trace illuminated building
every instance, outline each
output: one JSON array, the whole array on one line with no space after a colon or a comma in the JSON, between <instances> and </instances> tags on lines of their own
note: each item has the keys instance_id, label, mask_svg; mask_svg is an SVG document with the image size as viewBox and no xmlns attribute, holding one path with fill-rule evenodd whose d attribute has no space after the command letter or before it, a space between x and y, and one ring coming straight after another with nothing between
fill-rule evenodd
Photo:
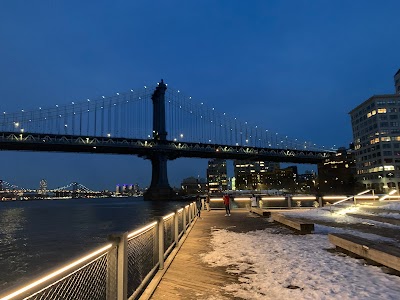
<instances>
[{"instance_id":1,"label":"illuminated building","mask_svg":"<svg viewBox=\"0 0 400 300\"><path fill-rule=\"evenodd\" d=\"M227 175L227 171L226 160L220 159L212 159L208 161L207 176L207 182L210 194L211 193L222 192L227 190L228 186Z\"/></svg>"},{"instance_id":2,"label":"illuminated building","mask_svg":"<svg viewBox=\"0 0 400 300\"><path fill-rule=\"evenodd\" d=\"M235 185L235 189L240 190L256 190L267 189L266 182L266 174L270 173L279 168L279 163L275 162L253 161L247 161L236 160L234 163Z\"/></svg>"},{"instance_id":3,"label":"illuminated building","mask_svg":"<svg viewBox=\"0 0 400 300\"><path fill-rule=\"evenodd\" d=\"M394 76L395 85L395 89L396 93L395 91L396 94L400 94L400 69L399 69Z\"/></svg>"},{"instance_id":4,"label":"illuminated building","mask_svg":"<svg viewBox=\"0 0 400 300\"><path fill-rule=\"evenodd\" d=\"M197 194L206 192L206 187L207 185L204 178L200 178L190 177L183 179L183 180L181 184L181 189L187 194Z\"/></svg>"},{"instance_id":5,"label":"illuminated building","mask_svg":"<svg viewBox=\"0 0 400 300\"><path fill-rule=\"evenodd\" d=\"M322 163L318 164L318 191L323 194L353 195L364 189L359 185L358 185L355 177L356 175L356 166L355 151L352 149L347 149L342 147L338 149L336 154L325 159Z\"/></svg>"},{"instance_id":6,"label":"illuminated building","mask_svg":"<svg viewBox=\"0 0 400 300\"><path fill-rule=\"evenodd\" d=\"M265 174L265 181L266 189L275 189L284 191L289 192L295 192L298 187L296 183L297 183L297 177L298 173L297 166L290 166L283 169L275 169Z\"/></svg>"},{"instance_id":7,"label":"illuminated building","mask_svg":"<svg viewBox=\"0 0 400 300\"><path fill-rule=\"evenodd\" d=\"M400 69L395 75L395 87L397 94L374 95L359 105L350 112L352 126L355 151L357 175L357 179L367 188L373 189L377 192L386 192L391 189L399 189L400 175L400 95L399 91L400 81Z\"/></svg>"}]
</instances>

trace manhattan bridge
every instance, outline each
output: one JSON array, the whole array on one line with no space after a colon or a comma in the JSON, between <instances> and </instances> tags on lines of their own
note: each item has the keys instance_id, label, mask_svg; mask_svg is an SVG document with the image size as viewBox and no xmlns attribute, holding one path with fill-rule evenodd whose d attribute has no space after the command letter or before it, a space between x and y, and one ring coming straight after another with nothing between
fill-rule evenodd
<instances>
[{"instance_id":1,"label":"manhattan bridge","mask_svg":"<svg viewBox=\"0 0 400 300\"><path fill-rule=\"evenodd\" d=\"M196 101L177 90L169 87L162 80L155 87L146 86L123 93L78 101L46 108L42 107L28 111L22 110L15 113L4 112L0 118L0 150L50 151L63 152L136 155L152 162L152 177L151 184L145 195L145 199L168 199L174 196L173 190L169 185L167 174L167 161L182 157L195 158L213 158L315 164L330 156L335 151L306 141L289 138L230 116Z\"/></svg>"}]
</instances>

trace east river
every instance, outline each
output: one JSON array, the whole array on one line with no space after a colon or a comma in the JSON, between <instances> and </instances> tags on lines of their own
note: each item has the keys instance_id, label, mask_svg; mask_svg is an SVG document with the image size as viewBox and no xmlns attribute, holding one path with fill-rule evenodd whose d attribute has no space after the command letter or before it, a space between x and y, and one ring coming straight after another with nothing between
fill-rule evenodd
<instances>
[{"instance_id":1,"label":"east river","mask_svg":"<svg viewBox=\"0 0 400 300\"><path fill-rule=\"evenodd\" d=\"M161 216L185 205L185 202L163 202L143 201L142 197L136 198L110 198L88 199L50 200L20 201L0 202L0 292L16 284L23 283L39 274L64 263L106 243L109 234L133 230L151 222L157 216Z\"/></svg>"}]
</instances>

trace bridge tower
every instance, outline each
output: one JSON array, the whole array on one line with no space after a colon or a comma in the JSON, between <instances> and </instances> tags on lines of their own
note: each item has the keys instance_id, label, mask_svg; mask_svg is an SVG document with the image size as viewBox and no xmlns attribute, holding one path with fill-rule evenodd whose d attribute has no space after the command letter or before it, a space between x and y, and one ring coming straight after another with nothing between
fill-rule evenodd
<instances>
[{"instance_id":1,"label":"bridge tower","mask_svg":"<svg viewBox=\"0 0 400 300\"><path fill-rule=\"evenodd\" d=\"M173 190L169 185L167 173L167 163L168 157L161 152L159 152L147 157L151 160L152 166L152 178L150 186L144 195L144 200L171 200L176 196ZM166 129L165 106L165 92L167 87L161 78L161 81L156 88L152 96L153 106L153 139L157 141L161 145L166 142L167 133Z\"/></svg>"},{"instance_id":2,"label":"bridge tower","mask_svg":"<svg viewBox=\"0 0 400 300\"><path fill-rule=\"evenodd\" d=\"M78 198L78 187L79 183L75 182L72 183L72 188L71 197L74 198Z\"/></svg>"}]
</instances>

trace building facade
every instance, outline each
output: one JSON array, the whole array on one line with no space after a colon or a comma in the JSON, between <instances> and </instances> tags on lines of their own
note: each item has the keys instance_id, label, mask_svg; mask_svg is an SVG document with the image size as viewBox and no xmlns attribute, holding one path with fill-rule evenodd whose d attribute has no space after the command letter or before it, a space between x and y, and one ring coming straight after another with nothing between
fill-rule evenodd
<instances>
[{"instance_id":1,"label":"building facade","mask_svg":"<svg viewBox=\"0 0 400 300\"><path fill-rule=\"evenodd\" d=\"M399 189L400 177L400 95L399 91L400 81L400 69L395 75L395 94L377 95L371 97L359 105L350 112L353 134L356 163L357 179L363 184L365 188L374 189L376 193L387 192L392 189Z\"/></svg>"},{"instance_id":2,"label":"building facade","mask_svg":"<svg viewBox=\"0 0 400 300\"><path fill-rule=\"evenodd\" d=\"M338 149L337 153L325 159L322 163L318 164L318 192L322 194L327 194L354 195L361 191L364 188L357 182L356 175L356 161L355 152L352 148L347 149L343 147Z\"/></svg>"},{"instance_id":3,"label":"building facade","mask_svg":"<svg viewBox=\"0 0 400 300\"><path fill-rule=\"evenodd\" d=\"M207 176L207 182L208 188L210 193L219 193L227 190L228 189L228 185L227 170L226 160L220 159L212 159L208 161Z\"/></svg>"},{"instance_id":4,"label":"building facade","mask_svg":"<svg viewBox=\"0 0 400 300\"><path fill-rule=\"evenodd\" d=\"M398 94L400 94L400 69L399 69L394 76L395 89L395 93Z\"/></svg>"},{"instance_id":5,"label":"building facade","mask_svg":"<svg viewBox=\"0 0 400 300\"><path fill-rule=\"evenodd\" d=\"M234 163L235 185L235 189L240 190L262 190L267 189L267 174L279 169L280 167L279 163L275 162L253 161L249 161L235 160Z\"/></svg>"}]
</instances>

